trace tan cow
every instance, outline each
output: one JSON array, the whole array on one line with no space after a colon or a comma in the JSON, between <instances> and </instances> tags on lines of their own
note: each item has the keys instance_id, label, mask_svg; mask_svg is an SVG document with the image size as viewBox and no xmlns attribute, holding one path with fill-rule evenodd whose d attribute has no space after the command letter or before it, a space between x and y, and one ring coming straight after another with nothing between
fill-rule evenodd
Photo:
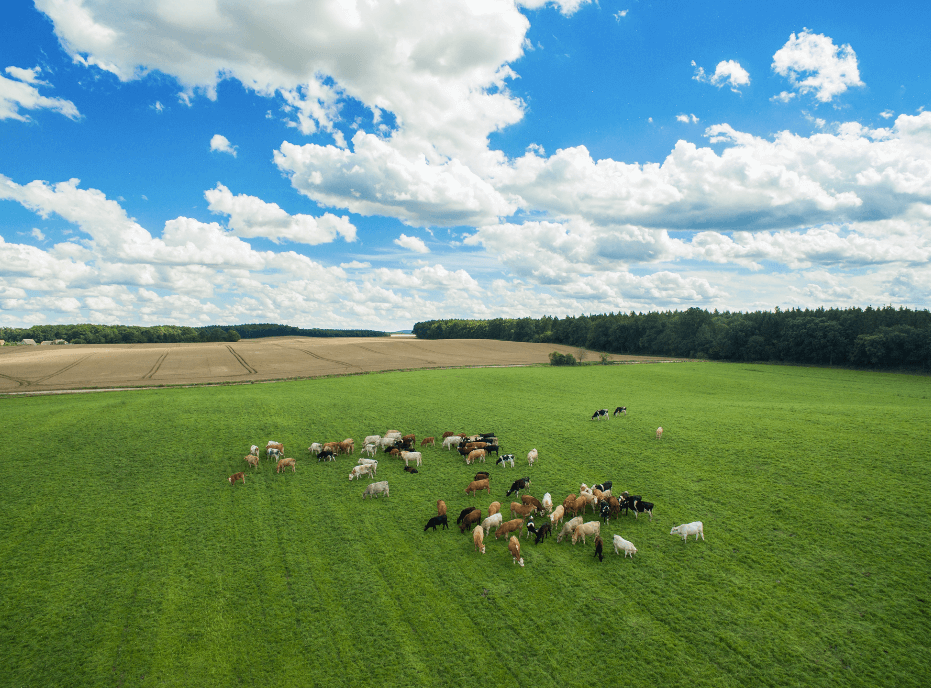
<instances>
[{"instance_id":1,"label":"tan cow","mask_svg":"<svg viewBox=\"0 0 931 688\"><path fill-rule=\"evenodd\" d=\"M280 473L282 469L290 466L292 468L292 472L296 472L296 463L294 458L283 458L278 461L276 467L276 473Z\"/></svg>"}]
</instances>

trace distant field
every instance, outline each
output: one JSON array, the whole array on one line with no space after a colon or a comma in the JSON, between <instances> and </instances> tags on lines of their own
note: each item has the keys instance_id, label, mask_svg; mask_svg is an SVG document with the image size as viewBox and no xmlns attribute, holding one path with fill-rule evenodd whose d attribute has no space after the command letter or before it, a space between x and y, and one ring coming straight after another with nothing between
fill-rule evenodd
<instances>
[{"instance_id":1,"label":"distant field","mask_svg":"<svg viewBox=\"0 0 931 688\"><path fill-rule=\"evenodd\" d=\"M931 480L931 381L926 377L775 366L686 363L662 365L425 370L251 385L0 399L0 524L0 649L0 686L520 686L638 685L649 686L927 686L931 680ZM513 565L504 541L486 538L487 554L479 555L454 523L461 508L502 501L513 478L531 475L531 493L561 502L568 492L608 479L656 504L654 520L625 516L604 526L605 562L594 560L592 545L522 540L525 569ZM466 496L464 490L475 471L452 452L426 447L419 475L407 475L398 460L381 459L378 475L392 486L389 499L361 500L365 482L347 481L356 457L320 464L306 456L309 443L383 432L389 428L439 437L443 431L498 432L505 451L517 454L517 469L480 466L491 472L492 495ZM243 468L249 445L282 440L298 472L276 475L269 460L234 488L225 479ZM706 540L686 543L668 533L673 524L703 520ZM448 501L451 530L423 532L439 497ZM614 554L609 543L615 532L634 542L640 551L632 560ZM592 422L592 410L624 404L630 415ZM525 455L534 446L541 456L530 470Z\"/></svg>"},{"instance_id":2,"label":"distant field","mask_svg":"<svg viewBox=\"0 0 931 688\"><path fill-rule=\"evenodd\" d=\"M441 340L419 341L409 336L377 338L322 338L288 337L241 340L235 343L93 345L0 347L0 392L27 392L95 388L159 386L259 381L276 379L305 378L379 371L469 366L545 364L551 351L578 354L578 349L560 345L505 342L490 340ZM610 355L611 360L665 360L655 357ZM586 352L587 360L597 360L597 354Z\"/></svg>"}]
</instances>

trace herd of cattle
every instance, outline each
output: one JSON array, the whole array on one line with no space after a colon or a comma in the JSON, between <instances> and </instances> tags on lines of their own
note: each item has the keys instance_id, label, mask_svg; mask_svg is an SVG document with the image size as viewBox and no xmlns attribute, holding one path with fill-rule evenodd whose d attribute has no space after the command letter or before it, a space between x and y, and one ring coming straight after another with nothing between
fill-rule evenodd
<instances>
[{"instance_id":1,"label":"herd of cattle","mask_svg":"<svg viewBox=\"0 0 931 688\"><path fill-rule=\"evenodd\" d=\"M562 526L556 538L557 543L571 536L572 544L592 538L594 542L594 556L603 561L602 525L622 514L648 515L652 523L654 504L626 491L614 497L611 480L590 487L582 482L578 495L571 493L555 509L550 492L543 495L542 501L527 493L531 480L528 476L513 481L505 496L516 495L520 502L509 502L510 520L504 522L501 502L492 501L483 520L482 510L472 506L462 509L456 521L462 534L471 529L475 551L485 554L484 539L494 530L494 539L509 535L508 548L514 563L524 566L519 539L526 525L526 536L535 535L535 546ZM363 456L349 473L349 481L365 476L376 478L378 460L374 458L378 452L403 460L407 473L418 473L416 466L422 466L422 452L414 450L417 438L413 434L405 435L396 430L388 430L384 436L370 435L361 443ZM494 452L497 465L515 467L514 454L499 455L499 441L494 433L470 435L447 432L442 435L442 446L448 450L456 448L467 464L484 463L487 456ZM307 450L320 461L332 461L342 454L352 456L355 450L355 440L348 438L340 442L314 443ZM276 473L289 467L296 472L295 458L285 458L282 443L269 441L265 449L266 457L276 461ZM483 490L491 496L490 475L486 470L476 474L465 490L466 495L474 496ZM449 529L446 502L437 500L437 515L429 519L423 530ZM670 532L686 541L690 535L704 539L702 521L675 526ZM388 480L370 483L363 491L362 498L390 497ZM614 553L632 557L638 549L619 534L613 534ZM257 470L260 456L259 446L253 445L244 460ZM528 466L532 468L539 457L535 447L527 455ZM245 471L229 476L230 485L245 480ZM602 520L584 521L584 515L589 507ZM436 437L427 437L420 442L420 448L436 445ZM592 416L593 420L607 417L608 409L601 409ZM613 415L626 414L626 407L618 407ZM533 522L535 514L545 522L538 526ZM662 428L657 428L657 439L662 438Z\"/></svg>"}]
</instances>

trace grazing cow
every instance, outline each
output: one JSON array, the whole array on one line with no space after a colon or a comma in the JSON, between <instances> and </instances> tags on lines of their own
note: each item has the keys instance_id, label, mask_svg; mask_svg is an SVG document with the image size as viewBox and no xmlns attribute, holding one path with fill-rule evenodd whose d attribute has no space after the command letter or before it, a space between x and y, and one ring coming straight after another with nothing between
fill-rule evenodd
<instances>
[{"instance_id":1,"label":"grazing cow","mask_svg":"<svg viewBox=\"0 0 931 688\"><path fill-rule=\"evenodd\" d=\"M284 448L282 443L269 442L266 448L266 456L272 456L272 450L277 450L280 456L284 454Z\"/></svg>"},{"instance_id":2,"label":"grazing cow","mask_svg":"<svg viewBox=\"0 0 931 688\"><path fill-rule=\"evenodd\" d=\"M436 531L438 526L443 526L441 527L448 530L448 523L446 514L445 515L437 516L431 518L425 526L423 531L425 532L431 527Z\"/></svg>"},{"instance_id":3,"label":"grazing cow","mask_svg":"<svg viewBox=\"0 0 931 688\"><path fill-rule=\"evenodd\" d=\"M357 465L373 465L377 467L378 461L370 458L360 458L357 463Z\"/></svg>"},{"instance_id":4,"label":"grazing cow","mask_svg":"<svg viewBox=\"0 0 931 688\"><path fill-rule=\"evenodd\" d=\"M479 551L483 554L485 553L485 546L483 542L485 531L483 527L480 526L473 529L473 541L475 549Z\"/></svg>"},{"instance_id":5,"label":"grazing cow","mask_svg":"<svg viewBox=\"0 0 931 688\"><path fill-rule=\"evenodd\" d=\"M323 452L323 445L320 443L312 443L308 448L309 452L315 455L319 455L322 450Z\"/></svg>"},{"instance_id":6,"label":"grazing cow","mask_svg":"<svg viewBox=\"0 0 931 688\"><path fill-rule=\"evenodd\" d=\"M595 412L592 416L591 420L597 420L606 419L608 416L608 409L600 409Z\"/></svg>"},{"instance_id":7,"label":"grazing cow","mask_svg":"<svg viewBox=\"0 0 931 688\"><path fill-rule=\"evenodd\" d=\"M600 535L596 537L595 544L595 552L594 556L598 558L600 562L603 561L603 542Z\"/></svg>"},{"instance_id":8,"label":"grazing cow","mask_svg":"<svg viewBox=\"0 0 931 688\"><path fill-rule=\"evenodd\" d=\"M511 502L510 506L510 510L512 517L516 514L520 516L525 517L535 512L536 508L531 504L524 504L515 502Z\"/></svg>"},{"instance_id":9,"label":"grazing cow","mask_svg":"<svg viewBox=\"0 0 931 688\"><path fill-rule=\"evenodd\" d=\"M512 532L517 531L518 535L522 532L524 521L521 519L514 519L504 523L495 531L495 538L497 539L502 535Z\"/></svg>"},{"instance_id":10,"label":"grazing cow","mask_svg":"<svg viewBox=\"0 0 931 688\"><path fill-rule=\"evenodd\" d=\"M477 510L476 507L468 507L463 509L460 513L459 517L457 519L457 525L460 524L467 514L473 511Z\"/></svg>"},{"instance_id":11,"label":"grazing cow","mask_svg":"<svg viewBox=\"0 0 931 688\"><path fill-rule=\"evenodd\" d=\"M535 545L539 544L544 538L550 535L552 531L552 526L550 522L545 523L538 529L536 531Z\"/></svg>"},{"instance_id":12,"label":"grazing cow","mask_svg":"<svg viewBox=\"0 0 931 688\"><path fill-rule=\"evenodd\" d=\"M490 488L488 479L481 480L475 480L471 482L465 491L467 495L470 493L474 496L478 490L479 491L486 490L490 495Z\"/></svg>"},{"instance_id":13,"label":"grazing cow","mask_svg":"<svg viewBox=\"0 0 931 688\"><path fill-rule=\"evenodd\" d=\"M545 493L542 501L542 505L548 515L550 513L553 511L553 507L552 498L549 492Z\"/></svg>"},{"instance_id":14,"label":"grazing cow","mask_svg":"<svg viewBox=\"0 0 931 688\"><path fill-rule=\"evenodd\" d=\"M564 536L573 534L575 530L583 521L583 517L579 516L564 523L563 528L557 537L557 543L561 542L561 541Z\"/></svg>"},{"instance_id":15,"label":"grazing cow","mask_svg":"<svg viewBox=\"0 0 931 688\"><path fill-rule=\"evenodd\" d=\"M236 482L240 480L245 484L245 472L239 472L230 476L228 479L231 485L235 485Z\"/></svg>"},{"instance_id":16,"label":"grazing cow","mask_svg":"<svg viewBox=\"0 0 931 688\"><path fill-rule=\"evenodd\" d=\"M672 528L670 532L671 535L676 534L682 536L684 542L687 542L688 536L694 534L696 542L700 534L703 541L705 540L703 533L703 522L697 521L687 524L683 524Z\"/></svg>"},{"instance_id":17,"label":"grazing cow","mask_svg":"<svg viewBox=\"0 0 931 688\"><path fill-rule=\"evenodd\" d=\"M645 513L649 514L651 522L653 518L652 511L655 504L638 500L633 503L633 510L635 514L635 518L637 518L639 513Z\"/></svg>"},{"instance_id":18,"label":"grazing cow","mask_svg":"<svg viewBox=\"0 0 931 688\"><path fill-rule=\"evenodd\" d=\"M445 501L441 500L437 500L437 508L439 516L443 516L447 514L447 509Z\"/></svg>"},{"instance_id":19,"label":"grazing cow","mask_svg":"<svg viewBox=\"0 0 931 688\"><path fill-rule=\"evenodd\" d=\"M366 444L363 448L363 452L367 454L373 458L377 451L377 444L371 444Z\"/></svg>"},{"instance_id":20,"label":"grazing cow","mask_svg":"<svg viewBox=\"0 0 931 688\"><path fill-rule=\"evenodd\" d=\"M622 549L625 553L625 558L629 555L632 559L637 550L631 541L625 540L620 534L615 534L613 537L614 550L616 554L619 554Z\"/></svg>"},{"instance_id":21,"label":"grazing cow","mask_svg":"<svg viewBox=\"0 0 931 688\"><path fill-rule=\"evenodd\" d=\"M586 536L599 536L601 523L598 521L590 521L577 526L573 533L572 543L576 545L578 539L582 539L584 545L586 542Z\"/></svg>"},{"instance_id":22,"label":"grazing cow","mask_svg":"<svg viewBox=\"0 0 931 688\"><path fill-rule=\"evenodd\" d=\"M563 505L558 505L555 509L550 516L550 521L553 526L558 525L562 521L564 516L565 510Z\"/></svg>"},{"instance_id":23,"label":"grazing cow","mask_svg":"<svg viewBox=\"0 0 931 688\"><path fill-rule=\"evenodd\" d=\"M485 449L479 448L480 449L475 449L468 454L466 461L467 464L471 464L480 459L484 464L485 461L486 453Z\"/></svg>"},{"instance_id":24,"label":"grazing cow","mask_svg":"<svg viewBox=\"0 0 931 688\"><path fill-rule=\"evenodd\" d=\"M295 459L291 458L283 458L278 461L276 467L276 473L280 473L283 468L290 467L292 468L292 472L296 472L296 464Z\"/></svg>"},{"instance_id":25,"label":"grazing cow","mask_svg":"<svg viewBox=\"0 0 931 688\"><path fill-rule=\"evenodd\" d=\"M353 467L349 475L349 480L351 481L355 478L359 478L364 475L368 475L374 478L374 467L371 465L358 465Z\"/></svg>"},{"instance_id":26,"label":"grazing cow","mask_svg":"<svg viewBox=\"0 0 931 688\"><path fill-rule=\"evenodd\" d=\"M340 452L339 442L327 442L323 444L323 449L331 451L338 456Z\"/></svg>"},{"instance_id":27,"label":"grazing cow","mask_svg":"<svg viewBox=\"0 0 931 688\"><path fill-rule=\"evenodd\" d=\"M662 427L658 427L656 433L656 439L659 440L661 439L663 433L663 429Z\"/></svg>"},{"instance_id":28,"label":"grazing cow","mask_svg":"<svg viewBox=\"0 0 931 688\"><path fill-rule=\"evenodd\" d=\"M395 446L397 438L393 437L383 437L376 442L377 446L387 449Z\"/></svg>"},{"instance_id":29,"label":"grazing cow","mask_svg":"<svg viewBox=\"0 0 931 688\"><path fill-rule=\"evenodd\" d=\"M495 513L490 515L482 521L482 527L486 533L490 532L492 528L496 528L500 527L503 521L503 517L501 513Z\"/></svg>"},{"instance_id":30,"label":"grazing cow","mask_svg":"<svg viewBox=\"0 0 931 688\"><path fill-rule=\"evenodd\" d=\"M401 451L400 454L401 458L405 461L405 466L409 465L409 461L414 461L418 467L419 466L422 465L422 456L421 452L417 452Z\"/></svg>"},{"instance_id":31,"label":"grazing cow","mask_svg":"<svg viewBox=\"0 0 931 688\"><path fill-rule=\"evenodd\" d=\"M257 469L259 464L259 457L251 454L244 457L244 460L251 465L255 469Z\"/></svg>"},{"instance_id":32,"label":"grazing cow","mask_svg":"<svg viewBox=\"0 0 931 688\"><path fill-rule=\"evenodd\" d=\"M511 488L507 491L506 496L511 496L511 494L516 492L519 495L520 490L526 489L530 484L530 477L525 477L514 481L512 484Z\"/></svg>"},{"instance_id":33,"label":"grazing cow","mask_svg":"<svg viewBox=\"0 0 931 688\"><path fill-rule=\"evenodd\" d=\"M383 494L387 497L389 497L389 486L387 481L381 481L376 483L372 483L367 486L362 496L364 500L367 497L374 497Z\"/></svg>"},{"instance_id":34,"label":"grazing cow","mask_svg":"<svg viewBox=\"0 0 931 688\"><path fill-rule=\"evenodd\" d=\"M362 444L364 446L368 444L376 444L381 439L381 435L373 435L369 436L366 436Z\"/></svg>"},{"instance_id":35,"label":"grazing cow","mask_svg":"<svg viewBox=\"0 0 931 688\"><path fill-rule=\"evenodd\" d=\"M627 413L627 407L625 406L620 406L615 409L615 410L613 414L616 418L617 415L623 414L626 415Z\"/></svg>"},{"instance_id":36,"label":"grazing cow","mask_svg":"<svg viewBox=\"0 0 931 688\"><path fill-rule=\"evenodd\" d=\"M450 451L454 446L458 446L460 439L458 435L453 435L444 437L442 445Z\"/></svg>"},{"instance_id":37,"label":"grazing cow","mask_svg":"<svg viewBox=\"0 0 931 688\"><path fill-rule=\"evenodd\" d=\"M520 498L523 504L529 504L534 506L541 514L544 512L543 508L543 504L538 499L531 495L524 495Z\"/></svg>"},{"instance_id":38,"label":"grazing cow","mask_svg":"<svg viewBox=\"0 0 931 688\"><path fill-rule=\"evenodd\" d=\"M335 461L336 455L332 450L327 449L323 450L317 455L318 461Z\"/></svg>"},{"instance_id":39,"label":"grazing cow","mask_svg":"<svg viewBox=\"0 0 931 688\"><path fill-rule=\"evenodd\" d=\"M266 451L267 458L272 459L276 459L281 457L282 451L276 448L268 448Z\"/></svg>"},{"instance_id":40,"label":"grazing cow","mask_svg":"<svg viewBox=\"0 0 931 688\"><path fill-rule=\"evenodd\" d=\"M610 515L614 517L619 516L620 512L620 503L618 499L612 496L608 498L608 502L610 510Z\"/></svg>"},{"instance_id":41,"label":"grazing cow","mask_svg":"<svg viewBox=\"0 0 931 688\"><path fill-rule=\"evenodd\" d=\"M348 438L343 441L337 443L337 454L343 454L352 455L354 451L354 441L350 438Z\"/></svg>"},{"instance_id":42,"label":"grazing cow","mask_svg":"<svg viewBox=\"0 0 931 688\"><path fill-rule=\"evenodd\" d=\"M634 508L634 504L642 499L642 496L638 495L629 495L626 491L622 494L622 498L620 504L620 508L624 510L626 515L630 510Z\"/></svg>"},{"instance_id":43,"label":"grazing cow","mask_svg":"<svg viewBox=\"0 0 931 688\"><path fill-rule=\"evenodd\" d=\"M606 481L602 483L594 486L593 491L596 489L605 492L607 492L611 490L613 484L612 481Z\"/></svg>"},{"instance_id":44,"label":"grazing cow","mask_svg":"<svg viewBox=\"0 0 931 688\"><path fill-rule=\"evenodd\" d=\"M434 446L435 448L435 437L426 437L421 441L420 445L421 447L428 446Z\"/></svg>"},{"instance_id":45,"label":"grazing cow","mask_svg":"<svg viewBox=\"0 0 931 688\"><path fill-rule=\"evenodd\" d=\"M497 465L505 466L510 463L510 467L514 468L514 462L515 458L513 454L507 454L499 457L496 461Z\"/></svg>"},{"instance_id":46,"label":"grazing cow","mask_svg":"<svg viewBox=\"0 0 931 688\"><path fill-rule=\"evenodd\" d=\"M509 543L509 550L513 559L513 563L519 564L522 567L524 567L524 561L520 553L520 545L519 541L515 536L511 536Z\"/></svg>"},{"instance_id":47,"label":"grazing cow","mask_svg":"<svg viewBox=\"0 0 931 688\"><path fill-rule=\"evenodd\" d=\"M478 524L482 521L481 510L477 509L466 514L459 526L460 530L463 534L470 529L473 524Z\"/></svg>"},{"instance_id":48,"label":"grazing cow","mask_svg":"<svg viewBox=\"0 0 931 688\"><path fill-rule=\"evenodd\" d=\"M528 453L527 458L529 467L533 467L534 464L538 457L538 452L536 448L534 448Z\"/></svg>"},{"instance_id":49,"label":"grazing cow","mask_svg":"<svg viewBox=\"0 0 931 688\"><path fill-rule=\"evenodd\" d=\"M257 457L259 456L259 447L256 445L251 445L250 450L250 454Z\"/></svg>"},{"instance_id":50,"label":"grazing cow","mask_svg":"<svg viewBox=\"0 0 931 688\"><path fill-rule=\"evenodd\" d=\"M496 514L500 512L501 505L499 501L494 501L489 505L488 514L491 515Z\"/></svg>"},{"instance_id":51,"label":"grazing cow","mask_svg":"<svg viewBox=\"0 0 931 688\"><path fill-rule=\"evenodd\" d=\"M570 493L565 499L562 505L564 510L568 511L574 503L577 497L574 493Z\"/></svg>"}]
</instances>

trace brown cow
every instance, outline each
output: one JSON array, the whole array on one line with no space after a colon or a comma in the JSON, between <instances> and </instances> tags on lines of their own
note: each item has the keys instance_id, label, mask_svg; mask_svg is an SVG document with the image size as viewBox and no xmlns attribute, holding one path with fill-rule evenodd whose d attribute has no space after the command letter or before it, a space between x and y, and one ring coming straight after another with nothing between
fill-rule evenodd
<instances>
[{"instance_id":1,"label":"brown cow","mask_svg":"<svg viewBox=\"0 0 931 688\"><path fill-rule=\"evenodd\" d=\"M531 504L542 514L544 510L542 504L540 500L531 495L522 495L521 498L523 504Z\"/></svg>"},{"instance_id":2,"label":"brown cow","mask_svg":"<svg viewBox=\"0 0 931 688\"><path fill-rule=\"evenodd\" d=\"M536 507L531 504L525 504L514 502L510 503L510 510L512 517L516 514L522 517L526 517L536 511Z\"/></svg>"},{"instance_id":3,"label":"brown cow","mask_svg":"<svg viewBox=\"0 0 931 688\"><path fill-rule=\"evenodd\" d=\"M238 473L231 475L228 479L231 485L233 485L240 480L245 484L245 472L238 472Z\"/></svg>"},{"instance_id":4,"label":"brown cow","mask_svg":"<svg viewBox=\"0 0 931 688\"><path fill-rule=\"evenodd\" d=\"M500 502L496 501L490 504L488 511L488 515L490 516L500 512L501 505Z\"/></svg>"},{"instance_id":5,"label":"brown cow","mask_svg":"<svg viewBox=\"0 0 931 688\"><path fill-rule=\"evenodd\" d=\"M435 437L426 437L421 441L420 445L421 447L428 446L434 446L435 448Z\"/></svg>"},{"instance_id":6,"label":"brown cow","mask_svg":"<svg viewBox=\"0 0 931 688\"><path fill-rule=\"evenodd\" d=\"M352 455L354 451L354 439L348 438L343 441L338 443L339 450L336 454L344 453L350 455Z\"/></svg>"},{"instance_id":7,"label":"brown cow","mask_svg":"<svg viewBox=\"0 0 931 688\"><path fill-rule=\"evenodd\" d=\"M475 509L467 514L462 520L460 524L460 529L461 533L465 533L472 525L481 522L481 509Z\"/></svg>"},{"instance_id":8,"label":"brown cow","mask_svg":"<svg viewBox=\"0 0 931 688\"><path fill-rule=\"evenodd\" d=\"M259 457L251 454L244 457L245 461L255 468L257 468L259 464Z\"/></svg>"},{"instance_id":9,"label":"brown cow","mask_svg":"<svg viewBox=\"0 0 931 688\"><path fill-rule=\"evenodd\" d=\"M522 532L524 521L518 518L503 523L495 532L495 538L498 539L501 535L505 535L510 532L517 531L518 535Z\"/></svg>"},{"instance_id":10,"label":"brown cow","mask_svg":"<svg viewBox=\"0 0 931 688\"><path fill-rule=\"evenodd\" d=\"M448 431L443 433L442 438L444 440L448 437L455 436L453 435L457 436L456 433L450 432L452 431Z\"/></svg>"},{"instance_id":11,"label":"brown cow","mask_svg":"<svg viewBox=\"0 0 931 688\"><path fill-rule=\"evenodd\" d=\"M472 464L480 459L484 464L485 460L486 453L484 449L475 449L469 453L466 459L466 464Z\"/></svg>"},{"instance_id":12,"label":"brown cow","mask_svg":"<svg viewBox=\"0 0 931 688\"><path fill-rule=\"evenodd\" d=\"M441 516L446 515L447 511L446 503L442 500L437 500L438 515Z\"/></svg>"},{"instance_id":13,"label":"brown cow","mask_svg":"<svg viewBox=\"0 0 931 688\"><path fill-rule=\"evenodd\" d=\"M276 473L280 473L282 469L289 466L292 468L292 472L296 472L296 464L294 458L283 458L278 461L276 468Z\"/></svg>"},{"instance_id":14,"label":"brown cow","mask_svg":"<svg viewBox=\"0 0 931 688\"><path fill-rule=\"evenodd\" d=\"M490 494L489 478L482 480L476 480L471 482L465 491L467 495L471 492L473 496L479 491L486 490Z\"/></svg>"}]
</instances>

